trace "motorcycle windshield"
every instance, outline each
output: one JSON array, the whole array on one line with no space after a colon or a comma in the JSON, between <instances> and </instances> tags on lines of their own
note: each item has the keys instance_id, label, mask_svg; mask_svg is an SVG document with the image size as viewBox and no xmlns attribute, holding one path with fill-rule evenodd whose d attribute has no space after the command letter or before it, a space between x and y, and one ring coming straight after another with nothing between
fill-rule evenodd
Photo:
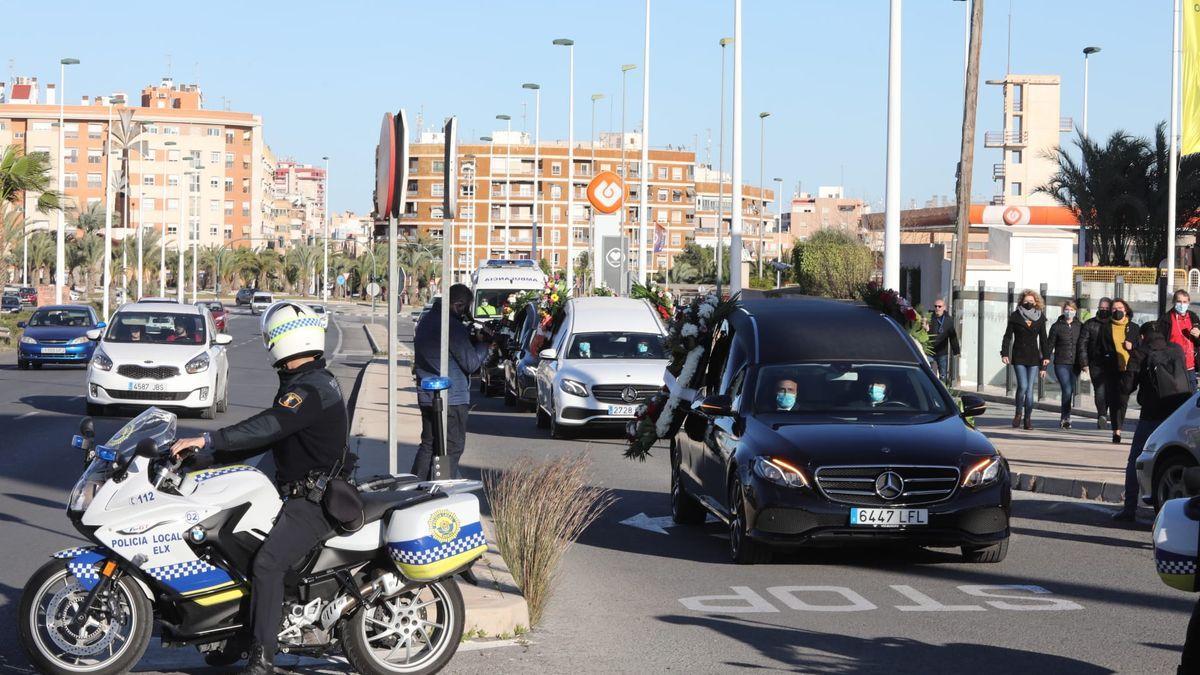
<instances>
[{"instance_id":1,"label":"motorcycle windshield","mask_svg":"<svg viewBox=\"0 0 1200 675\"><path fill-rule=\"evenodd\" d=\"M132 453L140 441L147 438L153 439L160 448L174 440L176 433L177 418L175 414L155 407L151 407L140 414L129 422L110 438L105 445L120 455L128 455Z\"/></svg>"}]
</instances>

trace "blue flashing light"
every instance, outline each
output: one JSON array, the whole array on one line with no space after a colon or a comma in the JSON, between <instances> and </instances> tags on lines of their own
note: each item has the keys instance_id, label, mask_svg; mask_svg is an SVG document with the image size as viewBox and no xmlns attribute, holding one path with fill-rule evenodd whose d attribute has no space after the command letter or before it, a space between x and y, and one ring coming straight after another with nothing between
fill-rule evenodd
<instances>
[{"instance_id":1,"label":"blue flashing light","mask_svg":"<svg viewBox=\"0 0 1200 675\"><path fill-rule=\"evenodd\" d=\"M117 450L108 446L101 445L96 447L96 456L103 460L111 462L115 460L117 456Z\"/></svg>"},{"instance_id":2,"label":"blue flashing light","mask_svg":"<svg viewBox=\"0 0 1200 675\"><path fill-rule=\"evenodd\" d=\"M423 391L441 391L448 390L451 386L450 379L446 377L426 377L421 380L420 386Z\"/></svg>"},{"instance_id":3,"label":"blue flashing light","mask_svg":"<svg viewBox=\"0 0 1200 675\"><path fill-rule=\"evenodd\" d=\"M74 435L72 439L72 447L78 449L82 449L84 445L84 438L80 435Z\"/></svg>"}]
</instances>

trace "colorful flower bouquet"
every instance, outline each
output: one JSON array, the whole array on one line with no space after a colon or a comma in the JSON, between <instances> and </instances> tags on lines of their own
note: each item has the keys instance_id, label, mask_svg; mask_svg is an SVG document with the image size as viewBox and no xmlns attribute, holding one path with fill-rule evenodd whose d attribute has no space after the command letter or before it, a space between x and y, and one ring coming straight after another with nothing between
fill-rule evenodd
<instances>
[{"instance_id":1,"label":"colorful flower bouquet","mask_svg":"<svg viewBox=\"0 0 1200 675\"><path fill-rule=\"evenodd\" d=\"M526 302L534 303L539 314L539 324L537 332L531 340L530 349L534 354L538 353L549 340L561 323L564 317L564 309L569 296L566 284L562 279L557 277L548 280L540 293L532 292L522 296Z\"/></svg>"},{"instance_id":2,"label":"colorful flower bouquet","mask_svg":"<svg viewBox=\"0 0 1200 675\"><path fill-rule=\"evenodd\" d=\"M932 354L932 345L930 337L918 313L907 300L895 290L885 289L876 281L872 281L865 286L860 294L864 304L888 316L904 327L910 336L927 355Z\"/></svg>"},{"instance_id":3,"label":"colorful flower bouquet","mask_svg":"<svg viewBox=\"0 0 1200 675\"><path fill-rule=\"evenodd\" d=\"M655 282L645 285L635 281L631 287L630 297L636 299L645 299L650 301L660 315L664 322L670 321L674 310L673 297L667 290Z\"/></svg>"}]
</instances>

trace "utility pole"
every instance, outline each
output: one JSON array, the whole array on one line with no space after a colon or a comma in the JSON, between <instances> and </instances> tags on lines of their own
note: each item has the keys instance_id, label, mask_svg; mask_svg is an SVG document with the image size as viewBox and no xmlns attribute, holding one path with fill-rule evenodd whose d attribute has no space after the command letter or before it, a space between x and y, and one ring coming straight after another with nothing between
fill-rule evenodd
<instances>
[{"instance_id":1,"label":"utility pole","mask_svg":"<svg viewBox=\"0 0 1200 675\"><path fill-rule=\"evenodd\" d=\"M978 87L983 20L984 0L971 0L971 13L967 67L964 88L964 107L959 169L956 190L956 220L957 230L952 285L965 289L970 227L970 208L977 105L978 101ZM956 328L962 335L962 298L952 297L954 319L959 324Z\"/></svg>"}]
</instances>

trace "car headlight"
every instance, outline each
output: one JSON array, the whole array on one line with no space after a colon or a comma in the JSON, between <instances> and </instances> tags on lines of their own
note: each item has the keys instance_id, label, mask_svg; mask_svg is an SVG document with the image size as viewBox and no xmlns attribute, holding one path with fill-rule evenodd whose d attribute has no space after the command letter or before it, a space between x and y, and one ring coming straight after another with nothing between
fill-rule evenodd
<instances>
[{"instance_id":1,"label":"car headlight","mask_svg":"<svg viewBox=\"0 0 1200 675\"><path fill-rule=\"evenodd\" d=\"M68 342L68 344L73 345L84 344L90 342L90 339L86 336L80 336L75 338Z\"/></svg>"},{"instance_id":2,"label":"car headlight","mask_svg":"<svg viewBox=\"0 0 1200 675\"><path fill-rule=\"evenodd\" d=\"M91 364L99 370L108 371L112 370L113 363L109 357L101 349L97 349L93 355Z\"/></svg>"},{"instance_id":3,"label":"car headlight","mask_svg":"<svg viewBox=\"0 0 1200 675\"><path fill-rule=\"evenodd\" d=\"M569 379L563 379L560 383L560 389L566 393L581 397L588 397L588 390L586 385L577 381Z\"/></svg>"},{"instance_id":4,"label":"car headlight","mask_svg":"<svg viewBox=\"0 0 1200 675\"><path fill-rule=\"evenodd\" d=\"M203 353L190 360L185 366L185 370L190 374L202 372L208 369L210 364L210 360L207 353Z\"/></svg>"},{"instance_id":5,"label":"car headlight","mask_svg":"<svg viewBox=\"0 0 1200 675\"><path fill-rule=\"evenodd\" d=\"M966 488L971 488L978 487L989 484L996 481L999 477L1001 468L1001 459L998 457L991 457L979 461L972 465L968 470L962 482L962 486Z\"/></svg>"},{"instance_id":6,"label":"car headlight","mask_svg":"<svg viewBox=\"0 0 1200 675\"><path fill-rule=\"evenodd\" d=\"M21 344L37 344L36 340L28 336L23 336L19 339Z\"/></svg>"},{"instance_id":7,"label":"car headlight","mask_svg":"<svg viewBox=\"0 0 1200 675\"><path fill-rule=\"evenodd\" d=\"M785 460L779 458L759 456L754 458L752 465L754 474L770 482L786 487L802 488L809 487L809 483L801 470Z\"/></svg>"}]
</instances>

